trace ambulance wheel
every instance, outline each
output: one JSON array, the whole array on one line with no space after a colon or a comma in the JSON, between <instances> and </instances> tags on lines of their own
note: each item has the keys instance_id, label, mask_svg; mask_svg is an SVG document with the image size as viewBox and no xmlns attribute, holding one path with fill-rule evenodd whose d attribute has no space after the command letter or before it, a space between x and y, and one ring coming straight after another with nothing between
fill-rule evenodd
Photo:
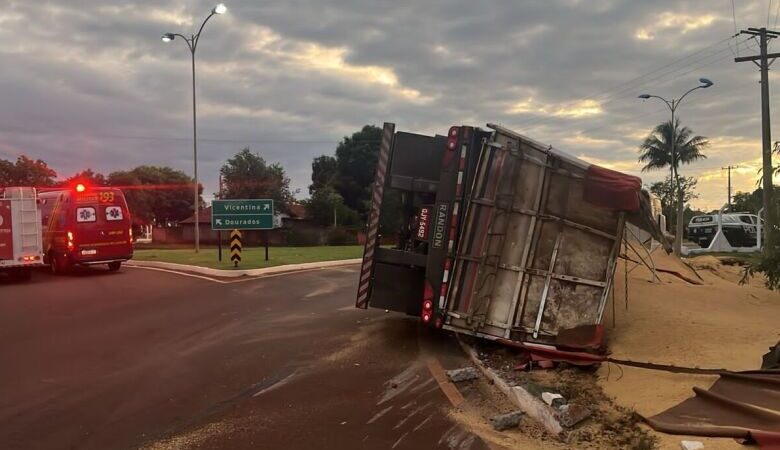
<instances>
[{"instance_id":1,"label":"ambulance wheel","mask_svg":"<svg viewBox=\"0 0 780 450\"><path fill-rule=\"evenodd\" d=\"M51 272L56 275L61 275L69 272L70 268L70 264L65 256L59 256L52 254L49 256L50 268Z\"/></svg>"},{"instance_id":2,"label":"ambulance wheel","mask_svg":"<svg viewBox=\"0 0 780 450\"><path fill-rule=\"evenodd\" d=\"M114 272L118 271L121 267L121 261L116 261L108 263L108 267L110 272Z\"/></svg>"}]
</instances>

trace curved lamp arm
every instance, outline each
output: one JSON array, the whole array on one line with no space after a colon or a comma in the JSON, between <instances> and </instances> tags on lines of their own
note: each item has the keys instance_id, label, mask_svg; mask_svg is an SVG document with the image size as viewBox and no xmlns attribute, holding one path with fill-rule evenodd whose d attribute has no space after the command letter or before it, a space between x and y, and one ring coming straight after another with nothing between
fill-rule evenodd
<instances>
[{"instance_id":1,"label":"curved lamp arm","mask_svg":"<svg viewBox=\"0 0 780 450\"><path fill-rule=\"evenodd\" d=\"M677 105L679 105L683 99L684 98L689 94L694 91L705 87L700 85L693 88L684 93L676 102Z\"/></svg>"},{"instance_id":2,"label":"curved lamp arm","mask_svg":"<svg viewBox=\"0 0 780 450\"><path fill-rule=\"evenodd\" d=\"M200 36L206 24L210 19L212 17L217 14L216 12L212 11L206 18L201 25L198 31L198 33L193 36L193 44L192 46L193 52L197 46Z\"/></svg>"},{"instance_id":3,"label":"curved lamp arm","mask_svg":"<svg viewBox=\"0 0 780 450\"><path fill-rule=\"evenodd\" d=\"M674 103L669 101L662 97L655 95L654 95L645 94L638 97L642 99L656 98L662 101L668 106L671 111L674 111L675 108Z\"/></svg>"}]
</instances>

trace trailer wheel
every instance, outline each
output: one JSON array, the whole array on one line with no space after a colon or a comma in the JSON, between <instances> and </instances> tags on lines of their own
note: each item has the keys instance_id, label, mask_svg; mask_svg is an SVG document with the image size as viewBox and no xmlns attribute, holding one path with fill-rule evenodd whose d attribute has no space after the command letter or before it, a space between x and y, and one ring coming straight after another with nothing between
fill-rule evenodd
<instances>
[{"instance_id":1,"label":"trailer wheel","mask_svg":"<svg viewBox=\"0 0 780 450\"><path fill-rule=\"evenodd\" d=\"M109 272L114 272L118 271L121 267L121 261L115 261L108 263Z\"/></svg>"}]
</instances>

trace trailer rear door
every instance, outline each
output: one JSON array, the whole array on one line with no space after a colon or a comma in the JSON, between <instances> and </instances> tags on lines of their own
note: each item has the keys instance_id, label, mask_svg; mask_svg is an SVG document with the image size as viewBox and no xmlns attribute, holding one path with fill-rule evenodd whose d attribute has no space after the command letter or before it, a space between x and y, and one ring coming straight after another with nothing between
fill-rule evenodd
<instances>
[{"instance_id":1,"label":"trailer rear door","mask_svg":"<svg viewBox=\"0 0 780 450\"><path fill-rule=\"evenodd\" d=\"M611 281L623 226L623 213L597 207L583 201L584 176L588 165L555 153L535 142L499 127L491 126L496 130L490 143L483 148L467 210L447 304L448 318L445 327L489 338L503 338L522 341L550 342L560 330L600 323Z\"/></svg>"}]
</instances>

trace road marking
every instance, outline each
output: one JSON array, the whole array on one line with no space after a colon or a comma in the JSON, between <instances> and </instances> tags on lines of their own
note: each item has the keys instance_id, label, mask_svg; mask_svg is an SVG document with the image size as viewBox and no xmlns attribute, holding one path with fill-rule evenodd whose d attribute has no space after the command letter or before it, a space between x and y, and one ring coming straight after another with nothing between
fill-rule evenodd
<instances>
[{"instance_id":1,"label":"road marking","mask_svg":"<svg viewBox=\"0 0 780 450\"><path fill-rule=\"evenodd\" d=\"M401 442L409 433L410 432L406 432L396 441L392 447L393 449L397 447Z\"/></svg>"},{"instance_id":2,"label":"road marking","mask_svg":"<svg viewBox=\"0 0 780 450\"><path fill-rule=\"evenodd\" d=\"M429 370L443 392L453 406L457 408L465 402L464 398L457 388L447 377L441 364L437 358L431 356L427 363ZM504 448L480 436L481 441L491 450L503 450ZM476 436L473 432L467 432L471 435L467 438L468 443L465 448L469 448ZM450 432L447 432L438 443L442 443ZM451 430L459 425L455 424Z\"/></svg>"},{"instance_id":3,"label":"road marking","mask_svg":"<svg viewBox=\"0 0 780 450\"><path fill-rule=\"evenodd\" d=\"M211 281L217 283L224 284L228 284L228 282L218 280L204 276L200 275L183 272L160 268L146 267L139 266L127 265L127 268L139 269L156 271L169 273L179 275Z\"/></svg>"},{"instance_id":4,"label":"road marking","mask_svg":"<svg viewBox=\"0 0 780 450\"><path fill-rule=\"evenodd\" d=\"M388 412L393 409L393 406L389 406L387 407L376 414L370 419L365 423L370 424L371 424L380 418Z\"/></svg>"},{"instance_id":5,"label":"road marking","mask_svg":"<svg viewBox=\"0 0 780 450\"><path fill-rule=\"evenodd\" d=\"M221 284L230 284L254 281L283 276L333 269L337 269L339 267L327 267L304 269L265 275L250 277L227 281L214 278L202 275L168 269L153 267L148 267L132 265L126 265L127 268L150 270L163 272L195 278L201 279Z\"/></svg>"},{"instance_id":6,"label":"road marking","mask_svg":"<svg viewBox=\"0 0 780 450\"><path fill-rule=\"evenodd\" d=\"M439 360L433 357L428 360L427 365L429 370L441 389L452 405L456 408L463 404L465 400L454 384L449 381Z\"/></svg>"}]
</instances>

